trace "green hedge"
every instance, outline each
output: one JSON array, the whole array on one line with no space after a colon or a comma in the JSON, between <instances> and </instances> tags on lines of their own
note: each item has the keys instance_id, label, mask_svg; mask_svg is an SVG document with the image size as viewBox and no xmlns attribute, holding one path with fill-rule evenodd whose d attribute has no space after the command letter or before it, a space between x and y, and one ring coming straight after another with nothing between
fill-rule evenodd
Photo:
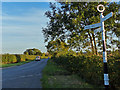
<instances>
[{"instance_id":1,"label":"green hedge","mask_svg":"<svg viewBox=\"0 0 120 90\"><path fill-rule=\"evenodd\" d=\"M34 60L36 56L34 55L29 55L15 54L16 55L12 54L3 54L2 57L2 63L4 64L15 63L23 61L32 60Z\"/></svg>"},{"instance_id":2,"label":"green hedge","mask_svg":"<svg viewBox=\"0 0 120 90\"><path fill-rule=\"evenodd\" d=\"M95 56L89 55L90 56L86 55L75 56L73 55L67 54L65 55L64 55L57 57L52 58L52 60L58 64L59 65L60 65L72 73L74 73L78 74L81 78L86 80L88 82L95 85L99 86L103 86L104 81L103 80L103 61L101 56L99 56L93 55ZM108 59L108 65L109 75L110 81L110 85L112 88L115 87L119 87L120 85L119 81L120 79L120 56L117 57L117 60L115 56L109 56Z\"/></svg>"},{"instance_id":3,"label":"green hedge","mask_svg":"<svg viewBox=\"0 0 120 90\"><path fill-rule=\"evenodd\" d=\"M26 60L25 55L19 55L17 54L15 55L17 59L17 62L26 61L25 58Z\"/></svg>"},{"instance_id":4,"label":"green hedge","mask_svg":"<svg viewBox=\"0 0 120 90\"><path fill-rule=\"evenodd\" d=\"M3 54L2 57L2 63L4 64L15 63L29 60L35 60L36 56L39 56L37 55L31 55L17 54ZM48 56L40 56L42 60L42 58L48 58Z\"/></svg>"},{"instance_id":5,"label":"green hedge","mask_svg":"<svg viewBox=\"0 0 120 90\"><path fill-rule=\"evenodd\" d=\"M17 59L15 55L4 54L3 56L2 54L2 63L6 63L4 64L9 63L13 63L17 62Z\"/></svg>"},{"instance_id":6,"label":"green hedge","mask_svg":"<svg viewBox=\"0 0 120 90\"><path fill-rule=\"evenodd\" d=\"M28 60L35 60L36 56L37 55L25 55L26 62Z\"/></svg>"}]
</instances>

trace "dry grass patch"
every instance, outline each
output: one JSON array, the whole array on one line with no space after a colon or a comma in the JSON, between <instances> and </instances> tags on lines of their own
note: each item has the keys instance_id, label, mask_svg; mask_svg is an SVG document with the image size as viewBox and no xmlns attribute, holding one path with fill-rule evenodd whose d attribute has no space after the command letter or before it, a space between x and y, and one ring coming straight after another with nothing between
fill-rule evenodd
<instances>
[{"instance_id":1,"label":"dry grass patch","mask_svg":"<svg viewBox=\"0 0 120 90\"><path fill-rule=\"evenodd\" d=\"M55 63L50 60L48 60L48 62L46 66L43 71L43 75L41 76L43 76L41 80L42 82L42 87L45 88L93 88L93 86L87 83L78 76L74 74L72 74L61 67L55 64Z\"/></svg>"},{"instance_id":2,"label":"dry grass patch","mask_svg":"<svg viewBox=\"0 0 120 90\"><path fill-rule=\"evenodd\" d=\"M53 76L49 76L48 80L48 84L49 83L51 87L54 86L57 88L92 88L92 86L84 82L78 77L75 75L66 75L68 76L62 75L57 75Z\"/></svg>"}]
</instances>

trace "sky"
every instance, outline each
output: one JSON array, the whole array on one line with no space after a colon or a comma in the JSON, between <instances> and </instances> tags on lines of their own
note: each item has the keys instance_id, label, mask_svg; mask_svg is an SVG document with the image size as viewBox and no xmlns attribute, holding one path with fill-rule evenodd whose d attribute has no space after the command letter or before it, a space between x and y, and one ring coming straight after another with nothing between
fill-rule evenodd
<instances>
[{"instance_id":1,"label":"sky","mask_svg":"<svg viewBox=\"0 0 120 90\"><path fill-rule=\"evenodd\" d=\"M44 37L42 31L42 27L46 27L47 23L50 20L44 15L46 11L50 10L49 6L49 2L2 2L2 53L5 54L3 53L17 54L21 54L27 49L35 48L39 49L43 52L47 52L47 49L45 47L46 44L44 42ZM1 34L1 30L0 32Z\"/></svg>"},{"instance_id":2,"label":"sky","mask_svg":"<svg viewBox=\"0 0 120 90\"><path fill-rule=\"evenodd\" d=\"M44 38L42 31L42 27L46 27L47 24L46 23L50 20L43 14L47 11L50 10L49 6L49 2L3 2L2 5L2 53L18 54L22 54L26 49L31 48L35 48L39 49L43 52L45 52L47 51L45 47Z\"/></svg>"}]
</instances>

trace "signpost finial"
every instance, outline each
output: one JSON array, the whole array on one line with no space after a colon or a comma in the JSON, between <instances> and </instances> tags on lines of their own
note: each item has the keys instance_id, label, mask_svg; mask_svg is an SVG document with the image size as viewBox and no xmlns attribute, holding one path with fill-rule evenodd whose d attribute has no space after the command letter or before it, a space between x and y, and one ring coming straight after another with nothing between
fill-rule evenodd
<instances>
[{"instance_id":1,"label":"signpost finial","mask_svg":"<svg viewBox=\"0 0 120 90\"><path fill-rule=\"evenodd\" d=\"M97 6L97 10L102 13L103 13L105 9L104 5L101 4ZM101 10L98 8L102 7L104 9Z\"/></svg>"}]
</instances>

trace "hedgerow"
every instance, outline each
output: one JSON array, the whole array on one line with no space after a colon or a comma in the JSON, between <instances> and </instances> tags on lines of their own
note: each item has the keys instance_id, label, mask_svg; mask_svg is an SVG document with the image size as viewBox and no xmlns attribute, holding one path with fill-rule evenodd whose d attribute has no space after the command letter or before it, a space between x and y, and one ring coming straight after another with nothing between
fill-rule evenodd
<instances>
[{"instance_id":1,"label":"hedgerow","mask_svg":"<svg viewBox=\"0 0 120 90\"><path fill-rule=\"evenodd\" d=\"M18 54L3 54L2 57L2 62L3 64L16 63L29 60L35 60L36 56L39 56L37 55L32 55ZM49 57L44 55L39 57L41 57L41 60L43 58L47 58Z\"/></svg>"},{"instance_id":2,"label":"hedgerow","mask_svg":"<svg viewBox=\"0 0 120 90\"><path fill-rule=\"evenodd\" d=\"M2 57L2 63L7 64L12 63L16 63L29 60L34 60L36 56L34 55L29 55L15 54L3 54Z\"/></svg>"},{"instance_id":3,"label":"hedgerow","mask_svg":"<svg viewBox=\"0 0 120 90\"><path fill-rule=\"evenodd\" d=\"M4 64L9 63L13 63L17 62L17 59L15 55L4 54L3 56L2 54L2 63L6 63Z\"/></svg>"},{"instance_id":4,"label":"hedgerow","mask_svg":"<svg viewBox=\"0 0 120 90\"><path fill-rule=\"evenodd\" d=\"M67 70L71 72L71 73L75 73L79 75L82 79L84 79L88 82L95 85L99 86L103 86L104 81L102 80L104 80L103 73L104 75L103 70L103 61L102 56L92 55L87 55L83 54L78 56L68 53L70 54L64 54L63 56L63 54L56 57L53 57L52 60L63 67ZM115 55L111 56L108 55L108 66L110 82L110 86L113 88L118 87L120 86L119 79L120 81L120 57L118 54L117 58Z\"/></svg>"}]
</instances>

